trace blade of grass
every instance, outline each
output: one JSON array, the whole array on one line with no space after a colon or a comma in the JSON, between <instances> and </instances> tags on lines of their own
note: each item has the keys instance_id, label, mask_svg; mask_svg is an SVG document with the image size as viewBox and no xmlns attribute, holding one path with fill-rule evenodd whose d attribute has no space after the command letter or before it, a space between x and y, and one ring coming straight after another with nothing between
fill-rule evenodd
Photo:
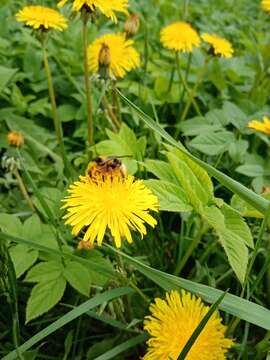
<instances>
[{"instance_id":1,"label":"blade of grass","mask_svg":"<svg viewBox=\"0 0 270 360\"><path fill-rule=\"evenodd\" d=\"M252 206L262 213L265 214L268 208L269 202L240 183L229 177L205 162L197 158L188 152L180 142L178 142L170 135L158 124L149 116L146 114L133 103L128 99L117 89L116 90L120 96L129 106L135 110L138 115L144 122L147 126L160 135L169 143L185 153L194 161L205 169L210 175L214 177L222 184L234 193L238 195Z\"/></svg>"},{"instance_id":2,"label":"blade of grass","mask_svg":"<svg viewBox=\"0 0 270 360\"><path fill-rule=\"evenodd\" d=\"M213 303L216 302L223 292L212 287L201 284L157 270L137 260L114 248L109 245L105 245L114 253L117 253L137 270L166 291L183 288L199 296L209 303ZM261 327L267 330L270 330L270 310L267 309L250 301L246 300L234 295L227 293L220 307L224 311L241 319Z\"/></svg>"},{"instance_id":3,"label":"blade of grass","mask_svg":"<svg viewBox=\"0 0 270 360\"><path fill-rule=\"evenodd\" d=\"M112 289L97 295L91 299L86 301L69 312L39 332L19 347L19 349L22 353L28 350L37 343L56 331L60 328L77 318L91 309L111 300L131 293L133 290L129 288L119 288L115 289ZM17 358L17 351L13 351L8 354L1 359L4 360L13 360Z\"/></svg>"},{"instance_id":4,"label":"blade of grass","mask_svg":"<svg viewBox=\"0 0 270 360\"><path fill-rule=\"evenodd\" d=\"M126 341L101 355L94 359L97 360L107 360L112 359L116 356L133 347L145 341L148 337L148 335L146 334L141 334L139 335Z\"/></svg>"},{"instance_id":5,"label":"blade of grass","mask_svg":"<svg viewBox=\"0 0 270 360\"><path fill-rule=\"evenodd\" d=\"M214 304L212 304L208 311L199 324L194 331L189 339L185 345L178 358L178 360L184 360L192 347L196 340L207 324L211 317L217 309L218 307L221 303L225 296L227 292L224 292L218 299Z\"/></svg>"}]
</instances>

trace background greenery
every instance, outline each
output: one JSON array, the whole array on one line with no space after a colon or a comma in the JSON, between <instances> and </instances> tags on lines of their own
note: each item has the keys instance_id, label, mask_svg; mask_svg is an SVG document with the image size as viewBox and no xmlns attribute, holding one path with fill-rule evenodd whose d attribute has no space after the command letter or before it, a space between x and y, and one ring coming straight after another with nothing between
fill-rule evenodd
<instances>
[{"instance_id":1,"label":"background greenery","mask_svg":"<svg viewBox=\"0 0 270 360\"><path fill-rule=\"evenodd\" d=\"M0 138L1 156L19 156L14 150L9 148L6 137L9 129L23 132L26 141L21 151L20 169L38 212L33 214L22 196L12 172L0 168L0 227L6 241L1 242L1 265L2 283L0 319L0 350L2 357L14 349L14 339L22 343L71 310L75 310L76 319L64 326L57 324L53 333L23 354L26 359L137 359L145 353L142 319L148 312L148 303L136 292L137 287L150 299L164 295L164 289L182 286L198 293L210 302L215 302L219 294L210 292L215 288L240 296L247 268L248 254L257 240L263 214L251 208L237 197L227 189L214 179L213 184L207 173L174 148L167 147L159 133L150 129L141 119L141 115L121 99L123 125L119 133L115 135L109 118L100 104L101 89L98 81L94 81L95 144L92 154L130 155L124 160L130 172L144 178L161 199L161 211L158 217L158 226L154 231L149 229L147 237L142 241L135 234L132 246L124 244L123 252L140 261L139 265L127 258L124 273L119 270L119 257L108 247L86 251L76 250L78 240L71 237L70 230L62 224L61 200L67 186L73 179L65 176L55 137L40 46L30 30L17 23L14 15L27 1L1 1L0 10ZM122 93L153 119L175 139L180 140L193 155L260 194L270 185L269 154L269 137L247 129L247 122L269 113L269 91L270 87L269 16L261 10L259 1L239 0L203 0L189 1L187 20L200 32L215 32L233 42L235 56L229 60L213 58L205 65L205 49L194 50L187 83L192 87L200 77L203 77L196 99L203 114L199 117L191 106L185 121L179 122L179 102L182 92L174 65L174 54L160 47L159 34L161 27L183 16L184 2L164 0L130 1L130 8L141 16L141 28L135 39L135 45L141 55L142 65L117 84ZM59 115L63 123L65 143L69 162L74 166L77 175L83 173L88 161L85 150L86 136L86 112L83 81L81 23L76 17L64 33L51 32L49 46L50 60L57 97ZM265 310L270 306L269 236L266 232L259 237L260 245L254 265L248 277L246 297L262 307L254 309L239 302L233 307L232 299L223 307L224 323L233 325L236 344L228 357L234 359L264 359L268 350L269 313ZM124 18L116 26L103 18L89 29L90 40L109 30L122 31ZM193 282L185 283L147 269L143 264ZM96 308L90 302L80 314L78 305L101 294L104 290L109 292L96 301ZM184 54L181 58L181 68L185 73L190 58ZM230 211L231 222L218 222L219 216L224 216ZM52 1L33 1L30 3L56 6ZM180 104L181 111L188 100L187 93ZM59 239L63 245L64 258L58 250ZM210 286L196 291L195 283ZM235 324L233 314L246 321ZM241 215L256 215L247 218L248 228ZM12 263L14 264L17 282L12 274ZM240 212L225 207L230 204ZM247 318L243 310L252 315ZM68 8L63 11L69 17Z\"/></svg>"}]
</instances>

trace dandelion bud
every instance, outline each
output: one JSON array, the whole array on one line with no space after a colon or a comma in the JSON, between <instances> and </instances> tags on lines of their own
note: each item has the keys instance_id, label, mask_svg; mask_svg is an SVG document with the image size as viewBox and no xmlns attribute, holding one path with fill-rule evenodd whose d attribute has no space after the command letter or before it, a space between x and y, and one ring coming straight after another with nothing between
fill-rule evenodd
<instances>
[{"instance_id":1,"label":"dandelion bud","mask_svg":"<svg viewBox=\"0 0 270 360\"><path fill-rule=\"evenodd\" d=\"M13 146L20 147L24 144L24 137L20 132L10 131L7 136L7 138L9 145Z\"/></svg>"},{"instance_id":2,"label":"dandelion bud","mask_svg":"<svg viewBox=\"0 0 270 360\"><path fill-rule=\"evenodd\" d=\"M98 61L99 67L99 73L102 78L108 78L109 76L109 68L111 61L111 55L109 46L105 43L102 43L99 53Z\"/></svg>"},{"instance_id":3,"label":"dandelion bud","mask_svg":"<svg viewBox=\"0 0 270 360\"><path fill-rule=\"evenodd\" d=\"M135 35L138 31L140 26L140 20L138 15L136 14L132 14L127 20L124 26L125 34L126 32L127 37L131 37Z\"/></svg>"},{"instance_id":4,"label":"dandelion bud","mask_svg":"<svg viewBox=\"0 0 270 360\"><path fill-rule=\"evenodd\" d=\"M90 250L94 248L94 245L87 241L85 241L81 240L78 244L77 249L80 250Z\"/></svg>"}]
</instances>

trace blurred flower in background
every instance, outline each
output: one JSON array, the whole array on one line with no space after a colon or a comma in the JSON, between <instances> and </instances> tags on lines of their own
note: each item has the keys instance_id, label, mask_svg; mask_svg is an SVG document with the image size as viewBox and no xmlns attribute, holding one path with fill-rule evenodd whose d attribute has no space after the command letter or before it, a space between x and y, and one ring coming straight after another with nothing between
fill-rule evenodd
<instances>
[{"instance_id":1,"label":"blurred flower in background","mask_svg":"<svg viewBox=\"0 0 270 360\"><path fill-rule=\"evenodd\" d=\"M219 56L226 58L231 58L233 54L234 51L231 43L227 40L223 38L216 35L212 35L207 33L203 33L201 37L206 42L211 45L214 55Z\"/></svg>"},{"instance_id":2,"label":"blurred flower in background","mask_svg":"<svg viewBox=\"0 0 270 360\"><path fill-rule=\"evenodd\" d=\"M253 120L248 123L248 128L253 129L259 132L261 132L265 134L270 135L270 119L266 116L263 117L263 122L257 120Z\"/></svg>"}]
</instances>

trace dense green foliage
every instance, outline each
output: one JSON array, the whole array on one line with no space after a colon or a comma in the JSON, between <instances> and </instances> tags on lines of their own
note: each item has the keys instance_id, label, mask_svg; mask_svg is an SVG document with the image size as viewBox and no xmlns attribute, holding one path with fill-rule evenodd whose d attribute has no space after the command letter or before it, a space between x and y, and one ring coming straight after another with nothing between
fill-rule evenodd
<instances>
[{"instance_id":1,"label":"dense green foliage","mask_svg":"<svg viewBox=\"0 0 270 360\"><path fill-rule=\"evenodd\" d=\"M137 359L145 354L147 336L143 331L143 319L148 313L149 302L158 296L164 297L165 290L184 288L200 296L209 303L216 303L224 291L229 290L219 308L235 344L228 355L228 359L264 359L269 352L270 307L270 246L268 228L270 196L269 136L247 129L248 122L269 114L270 67L269 16L260 8L260 1L240 0L147 0L130 0L130 11L140 14L141 28L134 38L135 46L141 56L141 66L116 83L118 91L113 91L114 84L105 84L93 75L92 84L95 146L87 147L87 115L83 76L83 58L81 22L79 16L70 20L68 29L63 32L51 32L48 47L59 116L63 126L65 150L70 168L66 168L62 160L54 130L46 75L44 71L41 47L32 30L16 22L15 13L28 2L2 0L0 6L0 211L0 355L11 360L18 356L13 350L22 344L20 358L30 359ZM121 251L114 249L108 236L103 247L80 251L77 247L80 237L74 238L62 219L61 201L66 194L67 187L84 172L91 156L110 155L122 157L129 173L145 180L145 184L159 197L160 206L157 228L148 230L144 240L134 233L132 245L124 241ZM190 92L184 91L176 66L174 53L162 48L159 39L160 28L169 23L182 18L185 8L186 18L198 32L216 33L232 42L235 52L231 60L210 56L205 44L190 55L180 54L180 67L191 90L198 84L195 98L200 114L192 104L185 113L186 104L190 101ZM102 16L96 24L89 24L89 41L108 31L122 32L125 17L121 15L116 25ZM105 91L109 102L119 101L122 123L120 130L116 131L102 101ZM7 135L9 131L20 131L26 143L18 150L8 144ZM18 181L18 176L25 185L35 209L29 207ZM55 7L55 1L35 0L30 3ZM67 17L71 15L68 7L60 11Z\"/></svg>"}]
</instances>

